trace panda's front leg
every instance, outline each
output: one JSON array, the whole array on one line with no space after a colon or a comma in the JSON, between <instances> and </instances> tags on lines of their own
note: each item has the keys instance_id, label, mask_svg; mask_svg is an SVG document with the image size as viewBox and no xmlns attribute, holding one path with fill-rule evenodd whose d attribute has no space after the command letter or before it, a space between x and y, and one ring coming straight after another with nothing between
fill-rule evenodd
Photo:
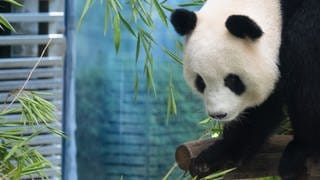
<instances>
[{"instance_id":1,"label":"panda's front leg","mask_svg":"<svg viewBox=\"0 0 320 180\"><path fill-rule=\"evenodd\" d=\"M307 152L303 145L302 145L298 142L296 140L292 140L287 146L285 150L282 155L279 166L279 173L282 179L285 180L289 180L306 179L307 173L306 160L307 162Z\"/></svg>"},{"instance_id":2,"label":"panda's front leg","mask_svg":"<svg viewBox=\"0 0 320 180\"><path fill-rule=\"evenodd\" d=\"M234 167L234 162L231 158L230 154L226 148L224 144L224 140L220 139L222 140L217 140L214 145L211 146L207 149L203 151L195 158L191 159L189 170L191 176L201 178L209 175L214 172L218 170L227 169Z\"/></svg>"},{"instance_id":3,"label":"panda's front leg","mask_svg":"<svg viewBox=\"0 0 320 180\"><path fill-rule=\"evenodd\" d=\"M196 177L201 178L207 176L215 172L232 168L240 166L242 162L245 162L253 156L259 148L263 144L270 133L270 131L266 132L265 129L257 128L262 130L260 132L251 128L257 127L248 121L244 120L232 122L224 127L223 137L217 141L207 149L203 151L195 158L191 159L190 168L189 166L190 173L193 177L198 176Z\"/></svg>"},{"instance_id":4,"label":"panda's front leg","mask_svg":"<svg viewBox=\"0 0 320 180\"><path fill-rule=\"evenodd\" d=\"M201 153L195 158L191 160L189 170L191 175L200 178L204 177L219 170L223 170L239 166L240 165L250 159L260 148L273 131L279 124L283 118L282 105L276 95L272 95L267 101L258 107L247 110L241 119L234 120L225 125L224 128L222 138Z\"/></svg>"}]
</instances>

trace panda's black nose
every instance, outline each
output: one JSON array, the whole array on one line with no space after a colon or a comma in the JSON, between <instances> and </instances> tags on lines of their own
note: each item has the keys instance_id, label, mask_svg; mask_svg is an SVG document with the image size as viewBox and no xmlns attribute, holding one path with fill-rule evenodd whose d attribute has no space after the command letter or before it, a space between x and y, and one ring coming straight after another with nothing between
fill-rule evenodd
<instances>
[{"instance_id":1,"label":"panda's black nose","mask_svg":"<svg viewBox=\"0 0 320 180\"><path fill-rule=\"evenodd\" d=\"M214 119L222 119L226 117L227 115L227 113L213 113L208 115Z\"/></svg>"}]
</instances>

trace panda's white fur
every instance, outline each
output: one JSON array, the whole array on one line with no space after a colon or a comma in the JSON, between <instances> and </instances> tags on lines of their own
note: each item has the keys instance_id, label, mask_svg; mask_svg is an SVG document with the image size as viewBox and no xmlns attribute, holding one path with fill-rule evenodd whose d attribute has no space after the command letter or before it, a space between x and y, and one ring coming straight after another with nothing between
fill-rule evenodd
<instances>
[{"instance_id":1,"label":"panda's white fur","mask_svg":"<svg viewBox=\"0 0 320 180\"><path fill-rule=\"evenodd\" d=\"M247 108L259 105L266 100L274 88L279 76L279 71L277 66L281 36L281 12L279 0L269 0L265 1L249 0L208 0L202 8L196 13L197 19L197 23L194 30L186 38L186 44L184 52L184 72L185 78L190 86L195 90L195 80L198 73L205 80L206 87L203 94L206 107L208 113L222 112L229 114L220 121L229 121L234 119L238 116ZM226 20L232 15L244 15L255 21L261 28L264 34L258 39L253 40L249 38L242 39L235 36L228 31L225 25ZM224 86L224 77L231 73L237 74L246 86L246 91L240 96L233 93L228 88Z\"/></svg>"}]
</instances>

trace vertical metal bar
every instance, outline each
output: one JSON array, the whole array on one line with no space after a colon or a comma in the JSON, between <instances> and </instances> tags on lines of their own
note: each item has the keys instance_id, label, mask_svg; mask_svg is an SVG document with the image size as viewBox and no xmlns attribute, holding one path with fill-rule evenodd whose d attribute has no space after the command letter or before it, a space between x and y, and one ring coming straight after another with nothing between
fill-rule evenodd
<instances>
[{"instance_id":1,"label":"vertical metal bar","mask_svg":"<svg viewBox=\"0 0 320 180\"><path fill-rule=\"evenodd\" d=\"M66 57L64 67L64 87L63 122L63 131L67 134L68 138L63 140L63 154L62 171L62 175L64 180L77 180L77 174L76 151L75 132L76 128L75 109L75 80L74 71L76 55L74 46L75 42L75 37L74 39L75 33L75 14L74 1L67 0L65 8L65 22L67 42L67 46Z\"/></svg>"},{"instance_id":2,"label":"vertical metal bar","mask_svg":"<svg viewBox=\"0 0 320 180\"><path fill-rule=\"evenodd\" d=\"M61 21L52 21L54 22L49 22L49 34L58 34L65 31L65 27ZM65 1L63 0L50 0L49 8L49 12L58 12L63 10L65 6ZM65 44L57 44L53 43L50 48L49 55L49 56L58 55L63 55L65 47L64 49Z\"/></svg>"},{"instance_id":3,"label":"vertical metal bar","mask_svg":"<svg viewBox=\"0 0 320 180\"><path fill-rule=\"evenodd\" d=\"M11 55L11 46L7 45L3 46L0 46L0 58L9 58ZM0 5L2 13L10 13L11 11L11 7L9 3L2 1L0 1ZM10 35L11 31L5 28L5 30L0 30L0 36L6 35Z\"/></svg>"}]
</instances>

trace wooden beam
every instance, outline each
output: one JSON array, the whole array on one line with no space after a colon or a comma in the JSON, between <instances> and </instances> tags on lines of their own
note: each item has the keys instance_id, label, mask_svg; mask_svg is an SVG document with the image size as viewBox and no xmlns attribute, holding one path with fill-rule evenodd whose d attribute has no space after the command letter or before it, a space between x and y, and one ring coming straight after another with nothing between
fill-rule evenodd
<instances>
[{"instance_id":1,"label":"wooden beam","mask_svg":"<svg viewBox=\"0 0 320 180\"><path fill-rule=\"evenodd\" d=\"M261 150L251 161L246 163L233 172L228 174L225 179L232 179L253 178L271 176L276 176L278 175L277 171L279 160L283 151L288 143L292 138L291 136L281 135L278 135L271 137ZM215 140L213 139L206 139L203 140L188 142L177 147L175 156L178 166L183 170L188 171L191 158L195 157L203 150L214 144ZM320 179L320 162L315 159L309 159L307 164L308 166L308 180ZM306 179L305 177L301 179Z\"/></svg>"}]
</instances>

